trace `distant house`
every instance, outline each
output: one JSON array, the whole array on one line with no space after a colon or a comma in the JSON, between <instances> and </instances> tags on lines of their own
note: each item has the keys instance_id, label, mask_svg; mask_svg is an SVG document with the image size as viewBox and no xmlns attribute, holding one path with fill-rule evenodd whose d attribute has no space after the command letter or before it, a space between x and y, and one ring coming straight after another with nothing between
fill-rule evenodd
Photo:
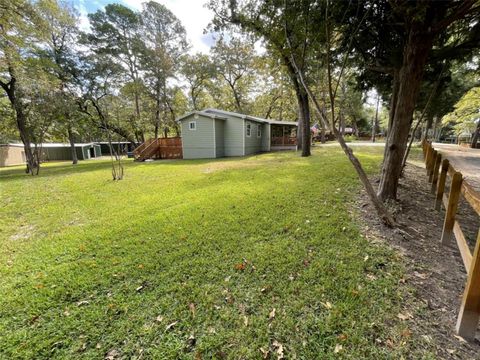
<instances>
[{"instance_id":1,"label":"distant house","mask_svg":"<svg viewBox=\"0 0 480 360\"><path fill-rule=\"evenodd\" d=\"M125 141L113 141L111 142L113 150L120 154L126 154L127 152L131 152L134 150L134 146L131 142ZM94 144L96 145L100 145L101 149L101 154L104 156L110 156L110 149L109 142L95 142Z\"/></svg>"},{"instance_id":2,"label":"distant house","mask_svg":"<svg viewBox=\"0 0 480 360\"><path fill-rule=\"evenodd\" d=\"M24 148L24 145L19 143L12 143L10 144L6 144L0 145L0 166L22 165L26 163ZM39 145L41 149L40 157L42 161L69 160L72 160L72 154L70 144L64 143L44 143ZM101 148L99 144L89 143L77 143L75 146L78 160L85 160L102 156L101 152Z\"/></svg>"},{"instance_id":3,"label":"distant house","mask_svg":"<svg viewBox=\"0 0 480 360\"><path fill-rule=\"evenodd\" d=\"M42 143L41 146L41 161L66 160L72 160L72 156L71 147L69 143ZM76 143L75 146L76 151L78 160L87 160L92 158L96 158L102 156L101 150L101 146L99 144L89 143Z\"/></svg>"},{"instance_id":4,"label":"distant house","mask_svg":"<svg viewBox=\"0 0 480 360\"><path fill-rule=\"evenodd\" d=\"M0 144L0 167L10 166L17 165L21 165L26 163L26 159L23 144Z\"/></svg>"},{"instance_id":5,"label":"distant house","mask_svg":"<svg viewBox=\"0 0 480 360\"><path fill-rule=\"evenodd\" d=\"M298 122L275 121L247 115L215 109L207 109L202 111L195 111L187 114L177 119L181 126L183 159L228 157L233 156L243 156L260 152L265 152L277 150L297 150L296 134Z\"/></svg>"}]
</instances>

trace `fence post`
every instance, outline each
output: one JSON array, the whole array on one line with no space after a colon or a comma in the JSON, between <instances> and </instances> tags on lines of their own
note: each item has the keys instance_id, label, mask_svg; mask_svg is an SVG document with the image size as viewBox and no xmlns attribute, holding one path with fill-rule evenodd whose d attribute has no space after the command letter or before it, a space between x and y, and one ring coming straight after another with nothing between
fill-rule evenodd
<instances>
[{"instance_id":1,"label":"fence post","mask_svg":"<svg viewBox=\"0 0 480 360\"><path fill-rule=\"evenodd\" d=\"M470 340L474 339L480 315L480 234L480 230L479 230L471 265L467 275L467 282L465 287L462 301L457 321L456 330L459 335L466 339Z\"/></svg>"},{"instance_id":2,"label":"fence post","mask_svg":"<svg viewBox=\"0 0 480 360\"><path fill-rule=\"evenodd\" d=\"M459 201L462 181L462 174L459 172L455 172L452 178L446 211L442 234L441 241L443 245L449 245L455 220L455 217Z\"/></svg>"},{"instance_id":3,"label":"fence post","mask_svg":"<svg viewBox=\"0 0 480 360\"><path fill-rule=\"evenodd\" d=\"M436 210L440 210L443 199L444 192L445 188L446 180L447 175L449 166L449 161L448 159L444 159L442 163L442 166L438 183L437 191L436 195L435 208Z\"/></svg>"},{"instance_id":4,"label":"fence post","mask_svg":"<svg viewBox=\"0 0 480 360\"><path fill-rule=\"evenodd\" d=\"M431 183L433 179L434 169L434 168L438 154L439 153L435 150L433 150L433 153L430 160L429 165L428 173L429 179L427 180Z\"/></svg>"},{"instance_id":5,"label":"fence post","mask_svg":"<svg viewBox=\"0 0 480 360\"><path fill-rule=\"evenodd\" d=\"M433 176L432 180L431 193L434 194L435 194L439 175L439 171L442 158L442 155L439 153L437 153L436 160L434 164L433 171Z\"/></svg>"},{"instance_id":6,"label":"fence post","mask_svg":"<svg viewBox=\"0 0 480 360\"><path fill-rule=\"evenodd\" d=\"M426 145L425 162L427 174L428 175L429 164L431 155L431 148L427 141Z\"/></svg>"}]
</instances>

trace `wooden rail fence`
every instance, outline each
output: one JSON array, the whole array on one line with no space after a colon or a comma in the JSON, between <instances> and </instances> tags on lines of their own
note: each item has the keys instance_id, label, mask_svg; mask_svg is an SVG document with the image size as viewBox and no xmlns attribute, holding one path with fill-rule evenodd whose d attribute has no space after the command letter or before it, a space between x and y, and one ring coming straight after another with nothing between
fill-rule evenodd
<instances>
[{"instance_id":1,"label":"wooden rail fence","mask_svg":"<svg viewBox=\"0 0 480 360\"><path fill-rule=\"evenodd\" d=\"M180 159L183 157L182 146L182 139L179 137L173 137L171 138L163 138L149 139L134 150L134 156L135 160L142 161L149 159Z\"/></svg>"},{"instance_id":2,"label":"wooden rail fence","mask_svg":"<svg viewBox=\"0 0 480 360\"><path fill-rule=\"evenodd\" d=\"M480 230L479 230L474 249L472 254L460 225L456 218L458 205L462 195L478 215L480 215L480 193L464 180L462 174L454 169L447 159L442 159L442 155L432 147L431 143L423 140L422 145L427 174L431 187L431 191L435 196L435 209L440 210L443 203L445 210L445 216L441 239L442 245L450 245L454 236L460 252L467 275L467 280L457 321L456 330L459 335L469 340L474 340L480 316ZM446 184L449 177L451 181L448 196L445 192Z\"/></svg>"}]
</instances>

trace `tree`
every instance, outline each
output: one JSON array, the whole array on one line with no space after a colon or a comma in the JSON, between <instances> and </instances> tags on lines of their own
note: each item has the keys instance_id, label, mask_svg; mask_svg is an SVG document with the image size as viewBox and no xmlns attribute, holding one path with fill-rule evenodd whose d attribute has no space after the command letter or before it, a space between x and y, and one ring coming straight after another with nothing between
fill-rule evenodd
<instances>
[{"instance_id":1,"label":"tree","mask_svg":"<svg viewBox=\"0 0 480 360\"><path fill-rule=\"evenodd\" d=\"M200 54L194 55L185 55L182 60L181 72L189 85L189 94L191 106L194 110L199 110L205 107L205 101L201 98L203 93L211 80L215 75L215 68L213 63L208 55Z\"/></svg>"},{"instance_id":2,"label":"tree","mask_svg":"<svg viewBox=\"0 0 480 360\"><path fill-rule=\"evenodd\" d=\"M132 126L135 130L135 136L137 141L144 141L144 133L140 130L141 114L140 95L142 83L140 75L140 59L144 50L143 37L139 15L127 7L119 4L108 4L104 10L98 10L96 13L88 15L90 20L91 32L84 35L84 42L96 56L107 57L110 62L121 64L124 73L132 84L134 99L134 116L131 117Z\"/></svg>"},{"instance_id":3,"label":"tree","mask_svg":"<svg viewBox=\"0 0 480 360\"><path fill-rule=\"evenodd\" d=\"M174 14L164 6L154 1L151 1L143 4L143 10L141 14L141 21L144 45L141 58L142 69L145 73L144 77L147 90L155 104L155 111L154 130L155 138L157 138L161 121L162 112L166 124L169 112L168 105L168 80L174 77L181 57L187 49L186 32L180 21L176 18Z\"/></svg>"},{"instance_id":4,"label":"tree","mask_svg":"<svg viewBox=\"0 0 480 360\"><path fill-rule=\"evenodd\" d=\"M216 71L228 86L233 96L235 109L240 113L245 112L247 99L247 95L252 84L252 72L254 56L254 48L252 43L233 36L228 42L224 38L220 38L212 48L211 53L212 58L215 59Z\"/></svg>"},{"instance_id":5,"label":"tree","mask_svg":"<svg viewBox=\"0 0 480 360\"><path fill-rule=\"evenodd\" d=\"M471 141L471 147L476 149L480 133L480 87L474 87L469 91L455 104L454 111L444 116L442 120L443 124L450 124L453 128L456 135L458 136L464 133L472 134Z\"/></svg>"},{"instance_id":6,"label":"tree","mask_svg":"<svg viewBox=\"0 0 480 360\"><path fill-rule=\"evenodd\" d=\"M28 114L29 100L26 94L28 90L26 84L38 66L38 62L35 55L36 43L44 39L47 26L38 15L37 9L29 2L22 0L5 1L1 0L0 5L1 12L0 19L0 86L5 93L12 107L20 137L24 145L27 167L26 172L32 175L39 174L40 161L36 153L32 150L31 143L34 135L33 130L28 123Z\"/></svg>"},{"instance_id":7,"label":"tree","mask_svg":"<svg viewBox=\"0 0 480 360\"><path fill-rule=\"evenodd\" d=\"M368 78L380 89L390 82L390 113L385 155L378 193L382 200L396 198L398 183L401 172L401 164L406 148L413 116L424 77L426 66L430 63L449 58L467 58L478 45L480 37L480 23L474 21L480 9L475 0L438 2L430 0L421 2L409 2L383 1L379 2L363 1L350 2L346 5L342 3L335 3L336 6L347 6L346 19L351 16L365 19L359 31L353 32L354 26L345 26L346 33L354 34L353 44L355 52L361 60L362 68L368 71L375 71L376 75L362 71L360 78ZM338 13L337 22L341 22L342 15Z\"/></svg>"},{"instance_id":8,"label":"tree","mask_svg":"<svg viewBox=\"0 0 480 360\"><path fill-rule=\"evenodd\" d=\"M291 83L295 90L298 105L299 119L298 145L302 152L302 156L310 156L310 111L309 98L300 82L296 71L292 63L292 55L301 71L307 73L308 56L311 45L315 44L312 31L318 27L317 20L313 15L319 13L314 10L322 4L305 0L290 2L291 11L287 14L283 11L284 1L271 1L267 2L251 0L245 1L240 4L235 0L210 0L209 8L215 12L214 27L220 29L235 26L256 37L265 41L267 48L279 58L287 69ZM291 47L287 46L285 24L287 16L289 27L286 32L294 33L291 42ZM311 81L308 77L305 81Z\"/></svg>"},{"instance_id":9,"label":"tree","mask_svg":"<svg viewBox=\"0 0 480 360\"><path fill-rule=\"evenodd\" d=\"M75 164L78 162L74 136L75 106L75 97L74 78L76 75L77 69L76 56L77 52L75 46L77 42L78 29L76 26L76 15L73 9L64 3L60 5L55 2L49 1L41 1L41 15L49 25L49 33L46 43L46 47L42 50L42 54L46 61L46 71L52 74L59 82L59 91L60 99L56 99L54 103L58 105L57 111L54 116L57 120L61 119L71 147L72 163Z\"/></svg>"}]
</instances>

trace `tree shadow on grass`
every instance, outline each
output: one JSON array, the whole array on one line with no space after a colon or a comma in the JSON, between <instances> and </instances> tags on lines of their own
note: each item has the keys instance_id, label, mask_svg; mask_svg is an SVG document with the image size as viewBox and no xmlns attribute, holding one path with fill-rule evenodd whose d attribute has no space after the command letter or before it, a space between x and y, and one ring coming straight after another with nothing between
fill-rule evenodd
<instances>
[{"instance_id":1,"label":"tree shadow on grass","mask_svg":"<svg viewBox=\"0 0 480 360\"><path fill-rule=\"evenodd\" d=\"M31 176L25 172L25 166L14 166L0 169L0 182L16 181L23 178L40 178L62 176L72 174L78 174L104 170L106 171L111 169L111 161L107 159L103 160L89 160L81 161L76 165L72 165L71 161L57 162L49 162L42 164L39 175L37 176ZM124 159L123 164L127 173L130 168L134 168L138 166L176 166L203 165L212 163L241 161L250 159L264 154L262 153L239 157L231 157L212 159L168 159L140 162L133 161L133 159ZM267 153L270 155L275 154L276 157L281 157L282 153ZM104 176L110 177L110 172Z\"/></svg>"}]
</instances>

